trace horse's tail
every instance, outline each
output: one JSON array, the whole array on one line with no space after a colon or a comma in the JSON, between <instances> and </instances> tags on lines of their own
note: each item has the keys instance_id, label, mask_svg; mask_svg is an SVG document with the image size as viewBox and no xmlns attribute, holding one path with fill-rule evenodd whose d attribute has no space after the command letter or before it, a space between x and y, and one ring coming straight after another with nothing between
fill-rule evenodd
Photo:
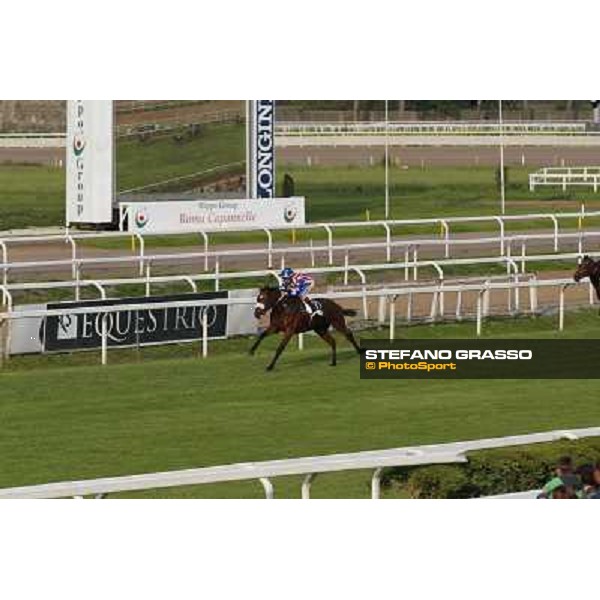
<instances>
[{"instance_id":1,"label":"horse's tail","mask_svg":"<svg viewBox=\"0 0 600 600\"><path fill-rule=\"evenodd\" d=\"M342 309L342 314L345 316L351 316L353 317L357 315L358 313L358 311L354 309Z\"/></svg>"}]
</instances>

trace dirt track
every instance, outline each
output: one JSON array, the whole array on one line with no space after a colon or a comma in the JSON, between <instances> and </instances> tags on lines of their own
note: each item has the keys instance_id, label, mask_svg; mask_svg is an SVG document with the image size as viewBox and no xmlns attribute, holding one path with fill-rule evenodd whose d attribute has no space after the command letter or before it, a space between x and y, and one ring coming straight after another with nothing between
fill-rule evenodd
<instances>
[{"instance_id":1,"label":"dirt track","mask_svg":"<svg viewBox=\"0 0 600 600\"><path fill-rule=\"evenodd\" d=\"M391 161L398 164L413 166L460 166L497 165L499 161L499 148L482 146L419 146L390 147ZM356 165L367 166L371 164L382 164L384 153L384 147L310 146L286 147L277 149L277 159L282 164L307 165L309 158L312 165L332 166L337 165ZM565 147L522 146L524 147L505 147L505 164L514 166L521 165L535 167L545 166L578 165L583 166L600 164L600 152L598 148L590 147Z\"/></svg>"}]
</instances>

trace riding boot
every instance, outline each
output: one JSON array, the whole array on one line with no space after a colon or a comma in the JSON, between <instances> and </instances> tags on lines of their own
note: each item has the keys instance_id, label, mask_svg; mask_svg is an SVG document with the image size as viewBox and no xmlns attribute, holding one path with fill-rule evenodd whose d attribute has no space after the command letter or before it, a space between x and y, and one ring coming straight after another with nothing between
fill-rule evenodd
<instances>
[{"instance_id":1,"label":"riding boot","mask_svg":"<svg viewBox=\"0 0 600 600\"><path fill-rule=\"evenodd\" d=\"M310 318L312 318L314 312L309 300L308 299L304 299L304 306L306 311Z\"/></svg>"},{"instance_id":2,"label":"riding boot","mask_svg":"<svg viewBox=\"0 0 600 600\"><path fill-rule=\"evenodd\" d=\"M311 318L317 315L323 316L323 313L321 309L314 310L311 304L311 302L309 298L305 298L304 303L307 309L307 312Z\"/></svg>"}]
</instances>

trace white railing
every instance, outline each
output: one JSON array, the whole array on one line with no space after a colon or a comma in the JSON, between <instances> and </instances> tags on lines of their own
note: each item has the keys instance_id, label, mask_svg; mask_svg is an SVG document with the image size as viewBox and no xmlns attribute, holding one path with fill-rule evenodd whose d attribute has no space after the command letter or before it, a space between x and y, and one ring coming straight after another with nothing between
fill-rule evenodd
<instances>
[{"instance_id":1,"label":"white railing","mask_svg":"<svg viewBox=\"0 0 600 600\"><path fill-rule=\"evenodd\" d=\"M0 133L0 148L63 148L65 145L66 134L62 133Z\"/></svg>"},{"instance_id":2,"label":"white railing","mask_svg":"<svg viewBox=\"0 0 600 600\"><path fill-rule=\"evenodd\" d=\"M514 280L500 281L488 281L477 283L445 285L443 281L433 285L385 288L374 290L344 291L320 295L334 300L361 299L365 305L369 298L377 298L383 308L387 303L389 315L389 340L395 339L396 325L396 304L398 299L403 297L407 298L407 321L411 320L413 297L422 294L431 295L430 319L434 322L439 315L444 316L444 302L449 293L455 293L457 299L456 318L460 317L462 298L467 292L477 293L475 319L477 336L481 336L483 319L488 315L490 294L496 290L509 291L508 303L510 307L519 307L521 290L527 290L529 297L529 305L533 313L537 303L537 291L541 288L558 288L558 330L563 332L565 321L565 293L568 288L587 286L588 290L593 291L589 283L580 282L576 283L571 279L559 279L539 280L532 277L523 282L516 276ZM149 311L148 304L133 303L108 306L80 307L76 308L66 306L61 308L0 312L0 322L32 318L45 318L54 316L96 314L101 314L101 363L105 366L108 362L108 316L116 313L135 311ZM215 298L208 300L199 300L160 302L151 304L152 311L172 308L205 307L241 305L252 306L256 303L253 298ZM202 355L205 359L208 355L208 333L207 310L203 310L201 329ZM1 285L0 290L6 295L9 291ZM593 304L593 297L590 291L589 300Z\"/></svg>"},{"instance_id":3,"label":"white railing","mask_svg":"<svg viewBox=\"0 0 600 600\"><path fill-rule=\"evenodd\" d=\"M274 499L274 485L270 479L283 476L304 476L301 486L301 499L310 499L312 485L317 475L335 472L368 469L372 470L371 483L371 499L379 499L381 495L381 477L385 468L439 464L468 463L467 453L475 451L600 436L600 427L591 427L467 441L351 453L258 462L252 462L202 468L56 483L0 489L0 499L82 498L87 495L99 499L110 494L239 481L259 480L263 488L267 499Z\"/></svg>"},{"instance_id":4,"label":"white railing","mask_svg":"<svg viewBox=\"0 0 600 600\"><path fill-rule=\"evenodd\" d=\"M540 488L536 490L531 490L520 492L510 493L498 495L483 497L480 499L491 500L525 500L536 499L542 491Z\"/></svg>"},{"instance_id":5,"label":"white railing","mask_svg":"<svg viewBox=\"0 0 600 600\"><path fill-rule=\"evenodd\" d=\"M490 243L491 238L464 240L451 238L451 226L470 223L494 223L498 228L500 236L494 240L499 244L500 256L510 254L512 243L522 243L522 253L526 251L526 239L535 239L536 233L525 236L511 236L506 233L508 223L515 223L547 220L552 229L552 237L555 251L559 250L559 241L570 236L579 236L578 251L582 252L585 235L583 227L585 219L600 216L600 211L586 211L583 204L580 211L567 213L548 213L501 216L484 216L357 222L314 223L294 228L263 229L266 239L266 248L255 250L240 250L232 249L209 252L209 239L222 234L250 231L246 229L218 232L196 232L202 239L204 252L170 255L170 259L178 257L203 259L205 271L209 269L209 258L222 260L227 257L239 257L259 254L267 256L267 266L272 269L274 255L284 256L296 253L311 256L311 266L315 266L315 254L321 251L326 252L329 265L333 265L334 250L351 252L377 248L378 243L334 245L334 229L340 229L374 227L382 229L387 261L392 261L392 249L400 247L404 250L425 245L443 245L445 258L449 258L452 245ZM72 271L75 278L76 263L87 259L78 258L78 243L81 242L133 237L138 243L137 258L142 275L145 263L145 242L150 236L127 232L75 233L67 230L65 234L36 236L0 236L0 270L4 271L3 284L7 284L7 273L11 266L9 258L9 247L14 245L65 241L70 246ZM322 230L327 236L326 247L297 246L275 249L272 235L278 231L286 231L291 235L300 230ZM393 241L394 230L404 227L432 225L440 228L440 238L433 240L421 240ZM566 234L559 233L559 221L565 219L577 219L579 232ZM113 257L102 261L130 261L130 258ZM169 255L154 255L151 260L165 260L157 257ZM61 266L56 260L54 266Z\"/></svg>"},{"instance_id":6,"label":"white railing","mask_svg":"<svg viewBox=\"0 0 600 600\"><path fill-rule=\"evenodd\" d=\"M330 136L383 135L387 134L396 135L499 135L547 134L578 135L593 133L586 130L586 123L576 122L506 122L501 125L497 122L469 122L465 121L457 122L393 122L386 123L381 122L343 122L333 123L311 122L282 122L276 123L275 132L277 136Z\"/></svg>"},{"instance_id":7,"label":"white railing","mask_svg":"<svg viewBox=\"0 0 600 600\"><path fill-rule=\"evenodd\" d=\"M530 191L534 191L537 186L560 186L564 192L571 186L585 186L592 187L594 192L598 191L600 180L600 167L596 166L584 167L545 167L536 172L529 175L529 187Z\"/></svg>"}]
</instances>

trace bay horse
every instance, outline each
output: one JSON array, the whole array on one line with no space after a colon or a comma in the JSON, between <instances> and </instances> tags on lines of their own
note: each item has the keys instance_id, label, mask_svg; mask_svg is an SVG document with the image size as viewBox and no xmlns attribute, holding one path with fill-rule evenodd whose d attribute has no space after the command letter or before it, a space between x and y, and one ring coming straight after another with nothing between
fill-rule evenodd
<instances>
[{"instance_id":1,"label":"bay horse","mask_svg":"<svg viewBox=\"0 0 600 600\"><path fill-rule=\"evenodd\" d=\"M586 254L573 275L575 283L588 276L595 290L598 300L600 300L600 261L595 261Z\"/></svg>"},{"instance_id":2,"label":"bay horse","mask_svg":"<svg viewBox=\"0 0 600 600\"><path fill-rule=\"evenodd\" d=\"M360 355L361 349L356 341L352 332L346 324L344 316L356 316L356 310L343 308L333 301L325 298L316 298L310 301L319 305L323 315L316 314L312 316L307 313L303 306L303 302L300 298L290 297L276 287L264 287L259 290L253 315L258 319L271 310L269 326L262 332L249 350L250 355L254 354L260 344L267 336L277 333L284 334L271 362L267 367L268 372L273 369L278 359L294 335L314 330L331 348L331 366L336 366L336 339L328 332L331 327L343 334Z\"/></svg>"}]
</instances>

